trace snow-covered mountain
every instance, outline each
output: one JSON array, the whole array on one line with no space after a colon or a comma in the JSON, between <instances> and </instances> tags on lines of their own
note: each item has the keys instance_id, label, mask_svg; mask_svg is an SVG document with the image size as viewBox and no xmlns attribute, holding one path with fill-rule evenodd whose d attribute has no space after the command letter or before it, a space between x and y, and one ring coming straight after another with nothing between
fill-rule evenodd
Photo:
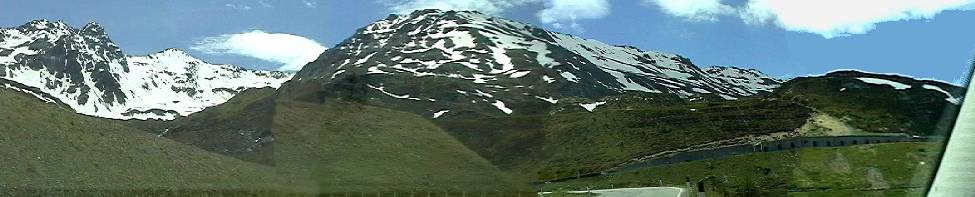
<instances>
[{"instance_id":1,"label":"snow-covered mountain","mask_svg":"<svg viewBox=\"0 0 975 197\"><path fill-rule=\"evenodd\" d=\"M627 46L614 46L597 41L545 30L531 25L473 12L461 11L419 10L407 15L393 15L360 29L352 36L323 54L320 58L296 74L293 86L298 87L302 84L326 84L326 94L355 97L380 103L397 102L389 99L398 99L399 105L412 102L417 104L416 110L435 116L454 113L458 107L467 109L487 107L496 112L507 114L519 113L519 105L531 106L538 102L555 103L563 98L576 97L594 99L633 91L674 95L689 100L703 99L726 100L748 96L774 88L779 82L757 71L726 67L703 70L681 56L662 52L646 51Z\"/></svg>"},{"instance_id":2,"label":"snow-covered mountain","mask_svg":"<svg viewBox=\"0 0 975 197\"><path fill-rule=\"evenodd\" d=\"M0 28L0 78L18 83L55 98L81 114L116 119L159 119L168 120L187 115L224 102L244 89L259 87L276 87L291 78L291 74L281 72L249 70L230 65L209 64L177 49L170 49L143 56L129 56L123 53L98 24L90 23L80 29L73 28L59 21L36 20L14 28Z\"/></svg>"},{"instance_id":3,"label":"snow-covered mountain","mask_svg":"<svg viewBox=\"0 0 975 197\"><path fill-rule=\"evenodd\" d=\"M710 67L707 67L702 70L716 79L725 83L734 85L733 91L747 94L761 92L771 92L776 88L780 86L783 81L779 79L772 78L757 70L753 69L745 69L727 66L714 66Z\"/></svg>"}]
</instances>

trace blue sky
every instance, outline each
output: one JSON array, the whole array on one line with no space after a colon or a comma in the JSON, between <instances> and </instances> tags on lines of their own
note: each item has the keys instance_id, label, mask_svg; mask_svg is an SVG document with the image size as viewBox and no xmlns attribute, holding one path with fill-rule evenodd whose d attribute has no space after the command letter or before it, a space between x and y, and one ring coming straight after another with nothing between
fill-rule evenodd
<instances>
[{"instance_id":1,"label":"blue sky","mask_svg":"<svg viewBox=\"0 0 975 197\"><path fill-rule=\"evenodd\" d=\"M425 8L467 9L480 11L558 31L615 44L636 46L642 49L677 53L689 58L699 66L728 65L759 69L773 76L798 76L823 73L831 70L852 68L874 72L896 73L951 82L961 78L975 52L975 0L884 1L894 3L879 5L872 1L822 0L785 4L780 0L470 0L367 0L357 1L335 0L302 0L284 1L262 0L217 0L209 1L175 0L154 1L144 0L64 1L39 0L29 1L0 0L0 26L9 27L19 25L33 19L62 20L77 28L93 20L103 25L114 41L130 54L136 55L149 53L168 48L181 48L200 58L213 63L229 63L251 68L272 69L297 64L289 59L308 58L307 53L337 44L359 28L393 13ZM250 50L255 46L271 50ZM241 42L224 43L229 40Z\"/></svg>"}]
</instances>

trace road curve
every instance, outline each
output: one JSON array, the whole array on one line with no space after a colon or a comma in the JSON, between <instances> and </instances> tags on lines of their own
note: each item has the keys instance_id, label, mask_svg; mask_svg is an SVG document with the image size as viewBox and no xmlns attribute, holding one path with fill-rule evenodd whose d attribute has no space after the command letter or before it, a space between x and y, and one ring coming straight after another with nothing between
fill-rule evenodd
<instances>
[{"instance_id":1,"label":"road curve","mask_svg":"<svg viewBox=\"0 0 975 197\"><path fill-rule=\"evenodd\" d=\"M643 187L641 188L622 188L612 189L594 190L588 191L594 193L599 194L600 197L687 197L688 195L687 191L683 188L673 187ZM568 191L568 193L587 193L587 191ZM551 192L542 192L541 195L551 194Z\"/></svg>"}]
</instances>

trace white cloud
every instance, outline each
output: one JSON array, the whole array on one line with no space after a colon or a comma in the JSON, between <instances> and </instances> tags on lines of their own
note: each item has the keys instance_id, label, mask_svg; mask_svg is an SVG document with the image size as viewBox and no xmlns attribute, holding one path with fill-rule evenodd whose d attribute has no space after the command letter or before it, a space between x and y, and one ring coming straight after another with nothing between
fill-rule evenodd
<instances>
[{"instance_id":1,"label":"white cloud","mask_svg":"<svg viewBox=\"0 0 975 197\"><path fill-rule=\"evenodd\" d=\"M279 70L299 70L306 64L316 59L316 58L327 49L315 41L307 38L295 35L279 33L269 33L259 30L234 34L225 34L217 36L204 38L189 49L209 54L222 55L238 55L256 58L262 60L275 63L280 64Z\"/></svg>"},{"instance_id":2,"label":"white cloud","mask_svg":"<svg viewBox=\"0 0 975 197\"><path fill-rule=\"evenodd\" d=\"M610 13L610 4L605 0L546 0L546 8L538 12L537 16L542 23L549 24L557 28L563 28L567 26L572 29L581 30L576 20L587 19L596 19L604 17Z\"/></svg>"},{"instance_id":3,"label":"white cloud","mask_svg":"<svg viewBox=\"0 0 975 197\"><path fill-rule=\"evenodd\" d=\"M253 8L251 7L246 5L232 4L228 4L230 3L226 4L223 6L238 10L249 10Z\"/></svg>"},{"instance_id":4,"label":"white cloud","mask_svg":"<svg viewBox=\"0 0 975 197\"><path fill-rule=\"evenodd\" d=\"M732 15L738 12L736 8L721 3L720 0L645 0L645 3L658 5L663 12L674 16L686 18L695 21L717 21L717 17L723 15Z\"/></svg>"},{"instance_id":5,"label":"white cloud","mask_svg":"<svg viewBox=\"0 0 975 197\"><path fill-rule=\"evenodd\" d=\"M747 23L756 24L773 23L787 30L820 34L826 38L856 34L864 34L874 29L877 23L916 19L932 19L937 14L946 10L971 9L975 4L975 0L825 0L803 1L763 0L750 0L741 12L741 16Z\"/></svg>"},{"instance_id":6,"label":"white cloud","mask_svg":"<svg viewBox=\"0 0 975 197\"><path fill-rule=\"evenodd\" d=\"M303 3L306 7L311 8L317 8L317 4L318 3L307 0L303 0Z\"/></svg>"},{"instance_id":7,"label":"white cloud","mask_svg":"<svg viewBox=\"0 0 975 197\"><path fill-rule=\"evenodd\" d=\"M645 2L658 5L664 13L693 20L715 21L717 16L738 16L748 24L756 25L773 24L789 31L805 32L818 34L826 38L866 33L874 29L877 23L917 19L932 19L937 14L947 10L970 10L975 9L975 0L748 0L744 6L735 8L718 0L645 0Z\"/></svg>"},{"instance_id":8,"label":"white cloud","mask_svg":"<svg viewBox=\"0 0 975 197\"><path fill-rule=\"evenodd\" d=\"M392 12L399 14L407 14L415 10L430 9L469 11L478 11L483 13L495 15L500 14L509 8L524 5L530 3L539 2L542 0L401 0L397 1L385 1L386 4Z\"/></svg>"},{"instance_id":9,"label":"white cloud","mask_svg":"<svg viewBox=\"0 0 975 197\"><path fill-rule=\"evenodd\" d=\"M274 7L274 6L268 3L263 0L257 0L257 3L262 6L268 8Z\"/></svg>"}]
</instances>

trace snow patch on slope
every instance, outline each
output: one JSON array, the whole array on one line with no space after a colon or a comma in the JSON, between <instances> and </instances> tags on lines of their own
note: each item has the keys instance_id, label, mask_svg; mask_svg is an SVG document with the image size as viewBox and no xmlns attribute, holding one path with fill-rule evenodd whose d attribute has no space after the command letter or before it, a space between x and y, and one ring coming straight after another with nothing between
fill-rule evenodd
<instances>
[{"instance_id":1,"label":"snow patch on slope","mask_svg":"<svg viewBox=\"0 0 975 197\"><path fill-rule=\"evenodd\" d=\"M885 79L876 78L864 77L859 77L857 79L863 82L872 84L883 85L888 85L898 90L903 90L911 88L911 85L910 85Z\"/></svg>"},{"instance_id":2,"label":"snow patch on slope","mask_svg":"<svg viewBox=\"0 0 975 197\"><path fill-rule=\"evenodd\" d=\"M506 107L505 103L499 100L497 100L491 104L506 114L510 114L514 111L513 110L507 107Z\"/></svg>"},{"instance_id":3,"label":"snow patch on slope","mask_svg":"<svg viewBox=\"0 0 975 197\"><path fill-rule=\"evenodd\" d=\"M606 102L602 101L598 102L585 104L578 104L585 109L590 112L592 112L596 109L595 108L601 105L606 104Z\"/></svg>"},{"instance_id":4,"label":"snow patch on slope","mask_svg":"<svg viewBox=\"0 0 975 197\"><path fill-rule=\"evenodd\" d=\"M962 99L961 97L957 98L955 97L947 91L937 86L926 84L922 85L922 88L937 91L942 93L946 95L946 96L945 100L953 104L957 105L961 103Z\"/></svg>"},{"instance_id":5,"label":"snow patch on slope","mask_svg":"<svg viewBox=\"0 0 975 197\"><path fill-rule=\"evenodd\" d=\"M385 87L379 86L379 87L371 85L367 85L368 87L376 90L379 91L384 94L394 98L400 99L417 100L422 100L419 98L414 98L407 94L405 95L400 95L392 93L389 92L385 90Z\"/></svg>"},{"instance_id":6,"label":"snow patch on slope","mask_svg":"<svg viewBox=\"0 0 975 197\"><path fill-rule=\"evenodd\" d=\"M433 118L435 119L441 116L450 111L451 110L443 110L436 112L433 114Z\"/></svg>"}]
</instances>

